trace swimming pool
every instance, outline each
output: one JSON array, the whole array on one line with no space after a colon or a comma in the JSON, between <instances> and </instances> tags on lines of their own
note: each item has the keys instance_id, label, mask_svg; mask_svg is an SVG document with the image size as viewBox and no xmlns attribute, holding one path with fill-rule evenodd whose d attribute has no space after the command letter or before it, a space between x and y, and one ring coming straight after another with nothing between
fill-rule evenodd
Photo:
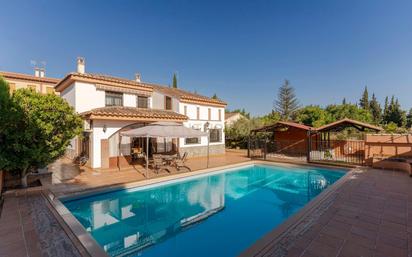
<instances>
[{"instance_id":1,"label":"swimming pool","mask_svg":"<svg viewBox=\"0 0 412 257\"><path fill-rule=\"evenodd\" d=\"M263 165L251 165L211 174L186 178L152 186L120 190L62 202L84 227L109 255L114 256L124 255L131 256L236 256L268 232L272 230L305 205L312 199L344 175L345 171L312 167L294 167Z\"/></svg>"}]
</instances>

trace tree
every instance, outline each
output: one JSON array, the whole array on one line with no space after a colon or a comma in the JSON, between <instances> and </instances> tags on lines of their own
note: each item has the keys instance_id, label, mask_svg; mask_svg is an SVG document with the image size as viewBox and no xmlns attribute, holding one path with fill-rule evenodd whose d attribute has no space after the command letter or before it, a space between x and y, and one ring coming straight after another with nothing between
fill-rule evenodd
<instances>
[{"instance_id":1,"label":"tree","mask_svg":"<svg viewBox=\"0 0 412 257\"><path fill-rule=\"evenodd\" d=\"M288 120L290 119L292 114L299 109L299 103L294 91L293 87L291 86L290 85L288 80L285 80L284 84L279 88L279 90L277 98L275 101L274 106L274 110L280 114L282 120Z\"/></svg>"},{"instance_id":2,"label":"tree","mask_svg":"<svg viewBox=\"0 0 412 257\"><path fill-rule=\"evenodd\" d=\"M174 88L177 88L178 87L177 84L177 77L175 72L173 75L172 83L172 87Z\"/></svg>"},{"instance_id":3,"label":"tree","mask_svg":"<svg viewBox=\"0 0 412 257\"><path fill-rule=\"evenodd\" d=\"M386 113L384 110L384 113L383 120L385 124L389 124L391 122L395 123L398 127L402 127L407 124L406 123L406 112L402 110L398 100L393 96L392 96L389 104L386 103L386 100L385 102L387 106L386 109Z\"/></svg>"},{"instance_id":4,"label":"tree","mask_svg":"<svg viewBox=\"0 0 412 257\"><path fill-rule=\"evenodd\" d=\"M343 98L342 102L342 106L343 105L347 104L346 99L347 98Z\"/></svg>"},{"instance_id":5,"label":"tree","mask_svg":"<svg viewBox=\"0 0 412 257\"><path fill-rule=\"evenodd\" d=\"M372 116L370 112L361 108L354 104L347 104L345 105L330 105L325 108L325 110L328 114L326 122L327 123L333 122L342 119L347 118L365 122L371 122L372 120Z\"/></svg>"},{"instance_id":6,"label":"tree","mask_svg":"<svg viewBox=\"0 0 412 257\"><path fill-rule=\"evenodd\" d=\"M213 99L217 99L215 100L219 99L217 96L216 92L211 98Z\"/></svg>"},{"instance_id":7,"label":"tree","mask_svg":"<svg viewBox=\"0 0 412 257\"><path fill-rule=\"evenodd\" d=\"M11 104L6 111L8 112L8 122L7 127L2 129L0 136L2 141L0 145L0 169L10 172L20 174L23 186L27 186L27 175L38 170L46 166L62 156L70 143L70 140L81 133L82 129L82 119L64 99L56 95L51 94L45 95L40 94L28 89L21 89L14 92L10 99ZM5 87L2 83L0 86L3 92Z\"/></svg>"},{"instance_id":8,"label":"tree","mask_svg":"<svg viewBox=\"0 0 412 257\"><path fill-rule=\"evenodd\" d=\"M388 114L389 103L388 100L388 96L386 96L385 99L384 105L383 116L384 121L385 119Z\"/></svg>"},{"instance_id":9,"label":"tree","mask_svg":"<svg viewBox=\"0 0 412 257\"><path fill-rule=\"evenodd\" d=\"M369 110L369 97L367 88L365 85L364 93L363 91L362 97L359 102L360 107L365 110Z\"/></svg>"},{"instance_id":10,"label":"tree","mask_svg":"<svg viewBox=\"0 0 412 257\"><path fill-rule=\"evenodd\" d=\"M407 117L406 126L407 128L411 128L412 126L412 108L411 108L408 113Z\"/></svg>"},{"instance_id":11,"label":"tree","mask_svg":"<svg viewBox=\"0 0 412 257\"><path fill-rule=\"evenodd\" d=\"M268 114L261 117L260 118L262 125L270 125L275 123L281 120L281 115L273 110L272 111L272 112Z\"/></svg>"},{"instance_id":12,"label":"tree","mask_svg":"<svg viewBox=\"0 0 412 257\"><path fill-rule=\"evenodd\" d=\"M294 114L294 120L297 122L302 123L306 125L315 127L319 127L326 124L329 119L330 121L329 115L324 109L319 106L314 105L310 105L300 109Z\"/></svg>"},{"instance_id":13,"label":"tree","mask_svg":"<svg viewBox=\"0 0 412 257\"><path fill-rule=\"evenodd\" d=\"M373 121L377 124L379 124L381 122L382 112L381 107L374 94L373 93L372 98L369 104L369 108L373 118Z\"/></svg>"}]
</instances>

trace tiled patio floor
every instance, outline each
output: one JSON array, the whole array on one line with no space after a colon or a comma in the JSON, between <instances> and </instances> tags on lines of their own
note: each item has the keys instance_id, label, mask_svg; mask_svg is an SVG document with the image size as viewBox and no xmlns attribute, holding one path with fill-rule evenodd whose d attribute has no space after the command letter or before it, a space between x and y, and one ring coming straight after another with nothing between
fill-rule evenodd
<instances>
[{"instance_id":1,"label":"tiled patio floor","mask_svg":"<svg viewBox=\"0 0 412 257\"><path fill-rule=\"evenodd\" d=\"M80 171L77 167L70 162L66 161L61 161L54 164L52 168L54 174L53 184L50 188L56 195L60 195L83 190L110 185L146 180L144 167L136 165L134 168L129 168L120 170L95 170L84 168ZM215 156L211 156L209 162L209 168L250 161L247 157L247 152L242 150L228 150L225 155ZM193 158L186 162L187 166L193 171L199 170L207 168L207 158ZM159 174L154 173L153 170L149 170L148 177L151 178L155 178L170 175L167 171L162 170ZM181 172L187 172L186 170L180 171L171 168L171 174L175 174Z\"/></svg>"},{"instance_id":2,"label":"tiled patio floor","mask_svg":"<svg viewBox=\"0 0 412 257\"><path fill-rule=\"evenodd\" d=\"M347 257L353 256L396 257L411 256L412 252L412 179L406 173L383 170L375 170L369 169L361 173L358 173L343 184L331 197L335 198L329 208L312 224L308 230L300 235L298 240L296 240L287 247L287 256L319 257L323 256L328 257L332 256Z\"/></svg>"}]
</instances>

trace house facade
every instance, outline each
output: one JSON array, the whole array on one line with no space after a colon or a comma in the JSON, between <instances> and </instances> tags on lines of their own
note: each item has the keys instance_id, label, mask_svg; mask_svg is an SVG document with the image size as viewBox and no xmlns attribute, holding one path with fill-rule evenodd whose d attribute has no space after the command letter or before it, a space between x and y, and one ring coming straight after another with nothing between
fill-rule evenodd
<instances>
[{"instance_id":1,"label":"house facade","mask_svg":"<svg viewBox=\"0 0 412 257\"><path fill-rule=\"evenodd\" d=\"M50 93L55 94L54 86L61 80L54 78L46 77L44 69L35 68L34 75L25 74L13 72L0 71L0 75L9 83L10 91L12 94L15 90L23 88L29 88L34 90L37 92L45 94Z\"/></svg>"},{"instance_id":2,"label":"house facade","mask_svg":"<svg viewBox=\"0 0 412 257\"><path fill-rule=\"evenodd\" d=\"M225 115L225 126L230 126L239 120L243 118L245 118L241 113L237 112L226 112Z\"/></svg>"},{"instance_id":3,"label":"house facade","mask_svg":"<svg viewBox=\"0 0 412 257\"><path fill-rule=\"evenodd\" d=\"M77 62L77 72L70 73L55 86L55 90L84 118L84 132L82 137L73 139L68 154L73 157L83 154L89 155L89 166L93 168L111 168L130 165L137 161L134 157L133 152L139 153L147 147L144 138L132 138L119 136L121 131L144 126L151 122L164 121L178 122L187 127L210 132L209 155L224 154L224 111L226 106L225 102L178 89L150 83L142 82L138 74L133 81L109 76L86 73L84 59L79 58ZM149 142L149 153L187 152L190 157L207 155L208 137L198 138L152 138Z\"/></svg>"}]
</instances>

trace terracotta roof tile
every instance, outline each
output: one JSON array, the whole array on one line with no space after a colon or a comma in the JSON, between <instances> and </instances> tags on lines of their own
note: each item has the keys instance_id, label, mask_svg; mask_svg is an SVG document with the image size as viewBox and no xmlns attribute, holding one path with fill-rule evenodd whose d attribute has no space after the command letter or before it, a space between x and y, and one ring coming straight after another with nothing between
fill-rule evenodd
<instances>
[{"instance_id":1,"label":"terracotta roof tile","mask_svg":"<svg viewBox=\"0 0 412 257\"><path fill-rule=\"evenodd\" d=\"M315 128L302 124L294 122L284 121L278 121L276 123L259 128L252 130L252 132L262 132L271 130L272 128L276 128L281 126L294 127L299 129L308 130L315 130Z\"/></svg>"},{"instance_id":2,"label":"terracotta roof tile","mask_svg":"<svg viewBox=\"0 0 412 257\"><path fill-rule=\"evenodd\" d=\"M198 101L202 102L215 104L220 105L226 105L226 102L223 101L219 99L212 99L212 98L201 95L183 90L178 88L172 88L170 87L147 83L147 84L152 86L154 89L167 95L169 95L177 97L184 101Z\"/></svg>"},{"instance_id":3,"label":"terracotta roof tile","mask_svg":"<svg viewBox=\"0 0 412 257\"><path fill-rule=\"evenodd\" d=\"M107 119L118 119L137 120L135 121L142 120L150 121L167 120L185 121L188 119L187 116L168 110L152 109L144 109L132 107L112 106L108 106L110 107L105 107L93 109L89 111L81 113L82 116L87 118L94 119L106 118Z\"/></svg>"},{"instance_id":4,"label":"terracotta roof tile","mask_svg":"<svg viewBox=\"0 0 412 257\"><path fill-rule=\"evenodd\" d=\"M37 77L33 75L12 72L0 71L0 76L2 76L7 79L14 79L31 81L45 83L56 84L61 80L59 79L48 77Z\"/></svg>"},{"instance_id":5,"label":"terracotta roof tile","mask_svg":"<svg viewBox=\"0 0 412 257\"><path fill-rule=\"evenodd\" d=\"M178 97L181 101L194 102L213 104L225 106L226 104L225 102L219 99L214 99L194 93L190 92L180 89L170 88L170 87L152 83L142 82L104 75L99 74L85 73L83 74L75 72L69 74L55 86L58 92L62 90L61 86L64 85L67 80L74 79L87 79L96 80L96 83L109 83L112 85L116 84L120 86L126 86L129 88L137 88L151 90L156 90L167 95Z\"/></svg>"},{"instance_id":6,"label":"terracotta roof tile","mask_svg":"<svg viewBox=\"0 0 412 257\"><path fill-rule=\"evenodd\" d=\"M382 128L366 123L355 120L349 119L350 118L346 118L327 124L316 129L318 131L338 130L342 130L340 129L342 128L354 125L357 126L364 128L373 130L377 131L381 131L383 129Z\"/></svg>"}]
</instances>

